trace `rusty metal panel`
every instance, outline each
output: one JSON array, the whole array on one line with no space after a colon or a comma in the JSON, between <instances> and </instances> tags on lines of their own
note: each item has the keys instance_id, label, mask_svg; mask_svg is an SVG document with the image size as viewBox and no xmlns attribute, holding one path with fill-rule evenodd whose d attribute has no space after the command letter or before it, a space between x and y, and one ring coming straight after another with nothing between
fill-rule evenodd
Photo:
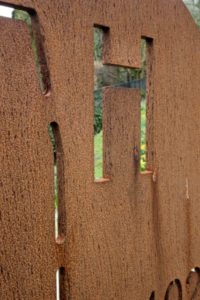
<instances>
[{"instance_id":1,"label":"rusty metal panel","mask_svg":"<svg viewBox=\"0 0 200 300\"><path fill-rule=\"evenodd\" d=\"M0 49L0 90L1 108L0 112L1 134L1 154L0 158L1 164L1 199L0 203L1 223L0 229L1 237L0 280L1 284L0 299L6 299L48 299L55 299L55 282L56 256L54 238L54 210L52 180L52 155L47 126L48 120L44 107L44 101L40 95L39 84L36 74L30 36L27 26L21 22L17 22L1 18L0 23L1 40Z\"/></svg>"},{"instance_id":2,"label":"rusty metal panel","mask_svg":"<svg viewBox=\"0 0 200 300\"><path fill-rule=\"evenodd\" d=\"M0 120L1 124L0 179L1 192L0 197L0 299L56 299L56 270L62 267L61 299L136 299L164 300L199 299L200 200L200 189L200 108L199 104L200 34L181 0L134 0L86 1L74 0L64 1L8 0L3 2L28 10L35 18L35 31L39 29L50 77L47 85L52 88L44 95L40 91L28 29L22 22L0 18ZM104 96L105 174L109 180L94 182L93 163L93 25L106 27L104 63L132 67L140 67L140 38L144 37L152 41L152 47L149 52L148 119L147 123L149 171L141 174L138 167L137 149L139 145L139 93L124 89L107 89ZM66 215L64 237L55 241L54 224L54 194L53 155L48 132L48 125L53 122L59 125L62 150L59 154L62 158L61 179L59 185L61 189L63 216Z\"/></svg>"}]
</instances>

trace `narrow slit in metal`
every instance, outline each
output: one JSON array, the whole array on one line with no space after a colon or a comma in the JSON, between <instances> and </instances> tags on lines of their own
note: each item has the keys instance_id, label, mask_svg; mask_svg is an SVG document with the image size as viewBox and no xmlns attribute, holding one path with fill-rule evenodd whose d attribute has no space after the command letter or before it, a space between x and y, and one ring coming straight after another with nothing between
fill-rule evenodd
<instances>
[{"instance_id":1,"label":"narrow slit in metal","mask_svg":"<svg viewBox=\"0 0 200 300\"><path fill-rule=\"evenodd\" d=\"M146 173L144 172L152 171L153 167L153 148L154 150L153 141L153 91L153 39L144 37L142 39L141 51L142 49L142 61L143 69L145 73L146 82L145 89L141 90L141 130L140 151L140 171Z\"/></svg>"},{"instance_id":2,"label":"narrow slit in metal","mask_svg":"<svg viewBox=\"0 0 200 300\"><path fill-rule=\"evenodd\" d=\"M65 268L63 267L62 267L58 269L56 273L56 300L70 300L69 295L66 288L66 284L65 280L66 280L65 272Z\"/></svg>"},{"instance_id":3,"label":"narrow slit in metal","mask_svg":"<svg viewBox=\"0 0 200 300\"><path fill-rule=\"evenodd\" d=\"M61 245L64 241L66 233L66 214L64 198L64 171L63 152L60 132L58 124L56 122L52 122L49 126L49 134L52 145L53 153L53 165L54 187L54 194L55 216L55 234L56 242Z\"/></svg>"}]
</instances>

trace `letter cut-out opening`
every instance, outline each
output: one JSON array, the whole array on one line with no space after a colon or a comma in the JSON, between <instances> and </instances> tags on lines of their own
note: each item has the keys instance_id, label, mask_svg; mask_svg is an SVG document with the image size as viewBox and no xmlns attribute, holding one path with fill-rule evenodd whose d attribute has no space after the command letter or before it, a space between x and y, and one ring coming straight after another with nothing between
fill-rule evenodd
<instances>
[{"instance_id":1,"label":"letter cut-out opening","mask_svg":"<svg viewBox=\"0 0 200 300\"><path fill-rule=\"evenodd\" d=\"M63 151L60 130L58 125L56 122L52 122L49 126L49 134L52 146L53 158L53 166L54 188L54 194L55 216L55 235L56 241L58 244L62 244L64 242L66 234L66 213L64 197L64 170Z\"/></svg>"},{"instance_id":2,"label":"letter cut-out opening","mask_svg":"<svg viewBox=\"0 0 200 300\"><path fill-rule=\"evenodd\" d=\"M1 3L0 8L0 17L6 17L12 19L16 21L23 21L28 27L31 39L31 44L33 52L37 75L41 91L45 96L49 96L51 87L50 76L49 70L47 64L44 48L42 35L41 34L39 21L36 12L32 9L19 6L15 5L10 5Z\"/></svg>"},{"instance_id":3,"label":"letter cut-out opening","mask_svg":"<svg viewBox=\"0 0 200 300\"><path fill-rule=\"evenodd\" d=\"M104 118L102 109L103 91L103 87L119 87L135 89L139 89L141 93L140 122L140 145L133 145L133 149L137 149L138 154L140 158L139 171L143 172L147 171L151 171L152 165L152 156L153 152L152 149L153 145L152 130L153 86L152 75L153 53L153 41L151 38L141 37L141 69L109 65L103 63L103 54L104 40L106 40L110 30L106 27L96 26L94 28L94 175L95 179L105 179L104 172L104 163L103 159L104 155L103 128L102 124Z\"/></svg>"}]
</instances>

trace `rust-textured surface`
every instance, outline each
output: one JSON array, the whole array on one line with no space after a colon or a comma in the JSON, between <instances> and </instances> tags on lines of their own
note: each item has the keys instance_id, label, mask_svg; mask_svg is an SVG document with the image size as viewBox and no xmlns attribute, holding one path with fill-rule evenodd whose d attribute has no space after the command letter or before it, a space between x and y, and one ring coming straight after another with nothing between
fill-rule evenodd
<instances>
[{"instance_id":1,"label":"rust-textured surface","mask_svg":"<svg viewBox=\"0 0 200 300\"><path fill-rule=\"evenodd\" d=\"M14 6L24 8L37 14L35 27L44 49L45 59L41 58L47 65L47 86L52 88L44 95L40 91L28 29L23 23L0 18L0 120L1 124L0 179L1 192L0 197L0 299L56 299L56 270L61 267L61 299L88 300L118 299L153 300L199 299L200 235L200 184L200 108L199 104L200 34L181 0L154 0L66 1L6 0ZM148 144L149 172L139 174L137 151L139 145L140 124L138 92L125 89L106 89L104 95L104 172L109 181L94 182L93 164L93 24L107 28L104 53L104 61L111 64L134 67L139 67L141 36L150 39L148 101ZM53 154L48 132L48 124L57 122L62 145L59 149L62 163L59 186L66 220L62 220L62 231L66 236L56 243L54 235L54 197Z\"/></svg>"},{"instance_id":2,"label":"rust-textured surface","mask_svg":"<svg viewBox=\"0 0 200 300\"><path fill-rule=\"evenodd\" d=\"M54 237L54 205L51 198L53 188L51 183L52 163L52 156L47 128L48 120L45 110L45 103L40 94L28 29L22 22L16 22L0 18L0 25L1 29L0 64L1 108L0 112L1 132L1 166L0 170L1 174L0 229L1 236L0 277L0 299L45 299L55 298L55 275L56 261Z\"/></svg>"}]
</instances>

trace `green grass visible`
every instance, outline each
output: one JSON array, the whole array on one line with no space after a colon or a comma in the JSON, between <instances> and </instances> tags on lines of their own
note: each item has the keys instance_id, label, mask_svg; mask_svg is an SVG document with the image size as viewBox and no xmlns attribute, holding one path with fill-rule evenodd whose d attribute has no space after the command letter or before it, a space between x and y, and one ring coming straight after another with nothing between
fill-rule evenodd
<instances>
[{"instance_id":1,"label":"green grass visible","mask_svg":"<svg viewBox=\"0 0 200 300\"><path fill-rule=\"evenodd\" d=\"M140 165L141 171L145 171L146 165L146 118L146 102L143 100L141 104L141 146L140 161ZM99 134L95 135L94 142L94 148L95 168L95 178L99 178L103 177L103 168L102 170L103 158L102 160L103 149L102 140L103 142L102 135L102 130Z\"/></svg>"},{"instance_id":2,"label":"green grass visible","mask_svg":"<svg viewBox=\"0 0 200 300\"><path fill-rule=\"evenodd\" d=\"M103 141L102 136L102 130L99 134L95 135L94 142L94 150L95 166L95 178L99 178L103 177L102 162L102 156L103 152L102 141Z\"/></svg>"},{"instance_id":3,"label":"green grass visible","mask_svg":"<svg viewBox=\"0 0 200 300\"><path fill-rule=\"evenodd\" d=\"M141 145L140 154L140 165L141 171L145 171L146 167L146 102L144 99L141 103L141 137L140 141Z\"/></svg>"}]
</instances>

